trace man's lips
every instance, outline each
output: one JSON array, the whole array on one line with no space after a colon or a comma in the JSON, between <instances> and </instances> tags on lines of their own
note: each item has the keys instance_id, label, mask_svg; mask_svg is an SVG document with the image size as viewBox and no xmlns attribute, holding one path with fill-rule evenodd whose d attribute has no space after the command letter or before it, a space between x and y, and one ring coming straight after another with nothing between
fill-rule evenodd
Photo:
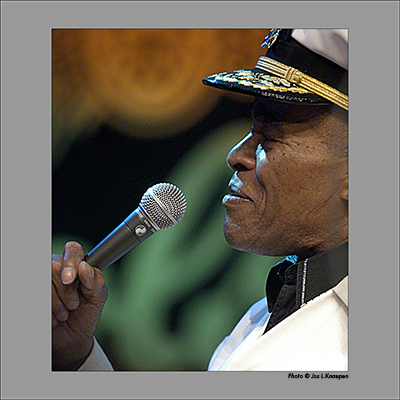
<instances>
[{"instance_id":1,"label":"man's lips","mask_svg":"<svg viewBox=\"0 0 400 400\"><path fill-rule=\"evenodd\" d=\"M230 193L225 196L224 197L222 201L223 204L239 203L252 201L251 200L242 189L239 188L235 185L231 183L230 185L229 183L229 189Z\"/></svg>"}]
</instances>

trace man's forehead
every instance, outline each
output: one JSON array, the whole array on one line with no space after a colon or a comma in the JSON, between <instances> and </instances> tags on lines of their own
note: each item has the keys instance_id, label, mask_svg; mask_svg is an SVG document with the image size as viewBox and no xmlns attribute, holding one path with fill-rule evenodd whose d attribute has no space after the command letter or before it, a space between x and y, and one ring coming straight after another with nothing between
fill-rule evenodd
<instances>
[{"instance_id":1,"label":"man's forehead","mask_svg":"<svg viewBox=\"0 0 400 400\"><path fill-rule=\"evenodd\" d=\"M253 101L251 106L253 118L261 122L265 121L278 122L300 122L325 114L330 107L326 105L300 105L296 103L290 103L274 100L267 98L256 97Z\"/></svg>"}]
</instances>

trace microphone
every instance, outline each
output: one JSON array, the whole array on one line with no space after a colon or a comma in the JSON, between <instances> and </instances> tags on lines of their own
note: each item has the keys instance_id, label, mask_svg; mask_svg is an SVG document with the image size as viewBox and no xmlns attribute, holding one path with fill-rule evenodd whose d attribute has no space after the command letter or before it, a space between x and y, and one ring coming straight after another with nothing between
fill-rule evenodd
<instances>
[{"instance_id":1,"label":"microphone","mask_svg":"<svg viewBox=\"0 0 400 400\"><path fill-rule=\"evenodd\" d=\"M84 260L92 266L103 270L123 256L158 230L170 228L180 222L184 215L186 210L186 199L181 190L172 184L168 183L159 183L148 189L144 194L137 209L132 212L128 217L95 247L87 254Z\"/></svg>"}]
</instances>

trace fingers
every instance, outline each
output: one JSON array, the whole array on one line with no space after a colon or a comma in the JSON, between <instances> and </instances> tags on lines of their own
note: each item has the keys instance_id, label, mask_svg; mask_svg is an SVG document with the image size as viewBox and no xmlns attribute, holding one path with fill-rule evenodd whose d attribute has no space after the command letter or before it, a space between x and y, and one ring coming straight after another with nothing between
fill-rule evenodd
<instances>
[{"instance_id":1,"label":"fingers","mask_svg":"<svg viewBox=\"0 0 400 400\"><path fill-rule=\"evenodd\" d=\"M100 270L92 267L87 262L83 261L84 255L84 251L81 245L75 242L70 242L65 245L64 252L62 257L54 257L52 265L52 299L53 327L57 325L57 321L63 322L68 320L70 311L77 310L82 303L83 297L85 300L85 307L94 306L93 310L97 310L102 308L107 298L107 289L105 285L104 278Z\"/></svg>"},{"instance_id":2,"label":"fingers","mask_svg":"<svg viewBox=\"0 0 400 400\"><path fill-rule=\"evenodd\" d=\"M87 262L83 261L79 265L79 278L81 283L80 288L83 296L88 300L92 302L103 303L107 300L107 290L105 284L104 278L100 270L91 266Z\"/></svg>"},{"instance_id":3,"label":"fingers","mask_svg":"<svg viewBox=\"0 0 400 400\"><path fill-rule=\"evenodd\" d=\"M57 254L52 254L52 263L58 260L62 260L62 256Z\"/></svg>"},{"instance_id":4,"label":"fingers","mask_svg":"<svg viewBox=\"0 0 400 400\"><path fill-rule=\"evenodd\" d=\"M61 280L62 260L58 260L52 263L52 311L53 315L57 320L62 322L67 320L69 315L69 311L76 309L79 305L79 296L76 283L68 285L64 285Z\"/></svg>"},{"instance_id":5,"label":"fingers","mask_svg":"<svg viewBox=\"0 0 400 400\"><path fill-rule=\"evenodd\" d=\"M95 269L86 262L82 261L79 265L79 267L78 272L81 283L86 289L90 290L94 288L95 286L94 277L95 279Z\"/></svg>"},{"instance_id":6,"label":"fingers","mask_svg":"<svg viewBox=\"0 0 400 400\"><path fill-rule=\"evenodd\" d=\"M53 256L52 271L52 300L53 326L55 322L54 319L61 321L66 321L69 315L69 311L77 309L79 305L79 295L77 290L79 282L76 279L79 264L84 257L84 251L81 245L75 242L70 242L65 245L64 249L63 256Z\"/></svg>"},{"instance_id":7,"label":"fingers","mask_svg":"<svg viewBox=\"0 0 400 400\"><path fill-rule=\"evenodd\" d=\"M65 245L63 254L62 265L62 269L61 274L62 282L66 285L70 284L75 281L77 275L79 263L82 261L85 255L84 251L81 245L75 242L69 242Z\"/></svg>"},{"instance_id":8,"label":"fingers","mask_svg":"<svg viewBox=\"0 0 400 400\"><path fill-rule=\"evenodd\" d=\"M67 320L69 316L69 314L68 310L58 295L57 291L55 286L53 282L52 289L52 311L53 323L53 327L56 326L56 322L58 321L63 322Z\"/></svg>"}]
</instances>

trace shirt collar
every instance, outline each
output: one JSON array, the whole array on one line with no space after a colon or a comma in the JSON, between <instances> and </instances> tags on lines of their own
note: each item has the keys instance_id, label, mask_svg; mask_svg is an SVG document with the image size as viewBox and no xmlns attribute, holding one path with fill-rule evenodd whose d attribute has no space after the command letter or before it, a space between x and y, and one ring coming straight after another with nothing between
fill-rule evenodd
<instances>
[{"instance_id":1,"label":"shirt collar","mask_svg":"<svg viewBox=\"0 0 400 400\"><path fill-rule=\"evenodd\" d=\"M310 300L325 292L338 284L348 273L348 241L336 247L305 260L299 260L297 256L289 256L280 262L271 269L266 282L266 294L269 312L272 312L273 308L281 290L284 285L295 285L295 305L296 309Z\"/></svg>"}]
</instances>

